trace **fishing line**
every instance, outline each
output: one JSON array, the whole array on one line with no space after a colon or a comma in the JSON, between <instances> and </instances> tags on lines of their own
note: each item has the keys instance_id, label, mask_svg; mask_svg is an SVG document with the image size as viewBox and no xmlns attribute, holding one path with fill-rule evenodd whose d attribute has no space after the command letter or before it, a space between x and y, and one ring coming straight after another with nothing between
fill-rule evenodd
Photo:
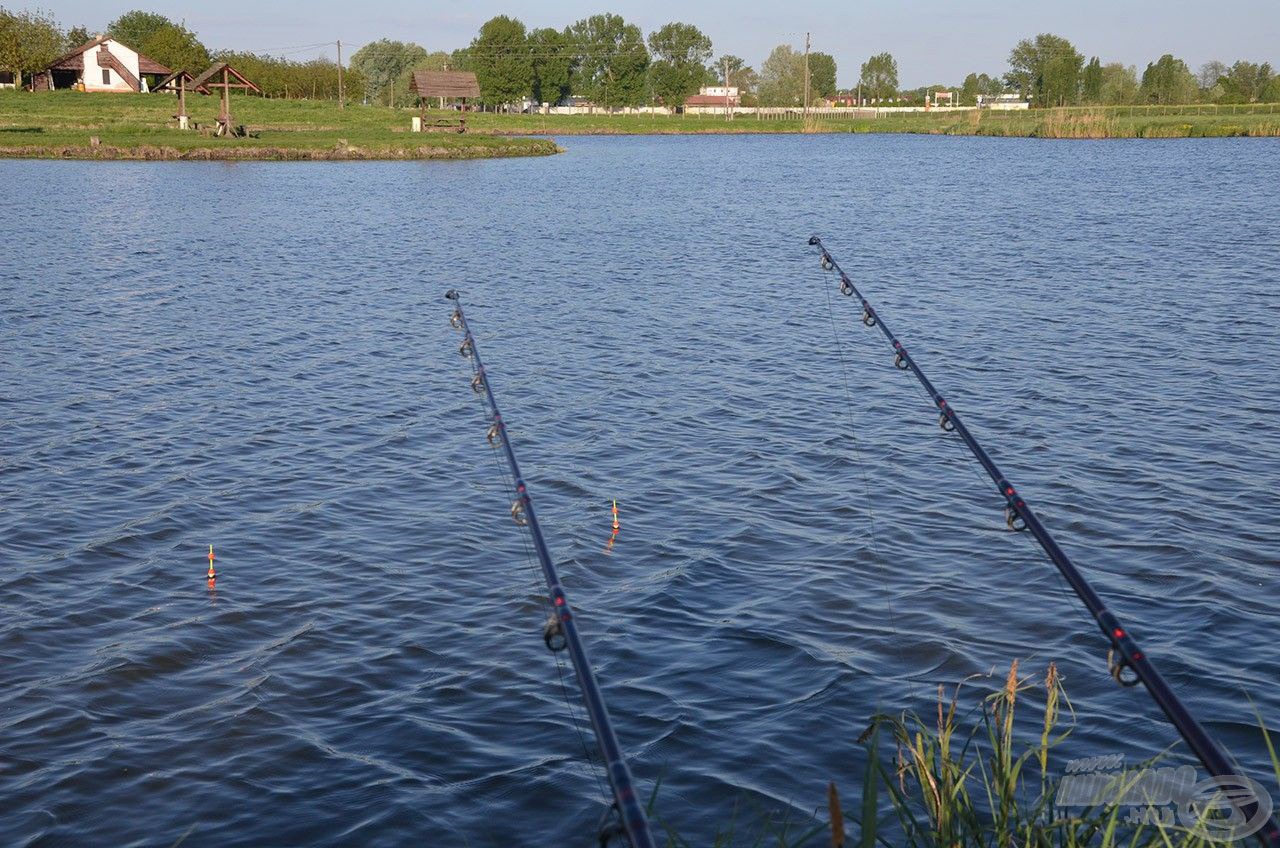
<instances>
[{"instance_id":1,"label":"fishing line","mask_svg":"<svg viewBox=\"0 0 1280 848\"><path fill-rule=\"evenodd\" d=\"M840 362L840 371L845 397L845 413L848 421L850 437L863 483L863 503L868 521L867 535L873 557L883 576L889 569L877 543L877 531L871 496L871 489L865 460L862 453L853 416L853 406L843 346L837 328L830 291L826 285L821 285L826 299L827 311L832 335L836 345ZM888 620L900 669L907 669L908 665L902 651L902 640L896 629L891 592L886 591L886 603L888 611ZM924 680L909 674L906 679L919 683Z\"/></svg>"},{"instance_id":2,"label":"fishing line","mask_svg":"<svg viewBox=\"0 0 1280 848\"><path fill-rule=\"evenodd\" d=\"M531 495L519 468L505 420L500 411L474 336L465 317L458 292L450 289L444 296L455 304L449 322L464 334L459 354L470 360L473 370L472 389L484 396L491 423L486 438L493 447L501 449L510 471L512 502L509 514L518 526L526 529L532 541L547 589L552 611L543 629L543 641L552 652L566 651L574 670L585 710L593 730L612 792L613 804L602 819L599 837L602 846L618 835L625 837L633 848L655 848L656 844L622 748L617 737L597 678L578 629L578 621L561 582L537 517Z\"/></svg>"},{"instance_id":3,"label":"fishing line","mask_svg":"<svg viewBox=\"0 0 1280 848\"><path fill-rule=\"evenodd\" d=\"M1238 787L1241 779L1221 748L1183 704L1130 633L1108 607L1049 532L1025 500L969 430L953 407L936 389L906 347L898 339L815 234L808 242L820 251L822 268L837 273L842 295L859 298L863 324L870 328L878 327L893 348L895 366L914 375L929 396L938 414L938 424L944 432L957 434L994 483L1005 503L1005 522L1010 531L1028 532L1037 542L1089 612L1111 646L1108 662L1112 677L1123 686L1136 686L1140 682L1211 776ZM1245 835L1254 834L1264 846L1280 847L1280 828L1267 809L1262 808L1253 792L1222 792L1251 829Z\"/></svg>"},{"instance_id":4,"label":"fishing line","mask_svg":"<svg viewBox=\"0 0 1280 848\"><path fill-rule=\"evenodd\" d=\"M604 766L597 764L582 731L582 721L574 707L565 682L563 662L558 652L553 652L562 695L574 729L583 748L587 775L596 782L602 798L607 802L609 797L600 776ZM537 592L536 587L540 578L533 556L526 528L521 527L518 535L522 546L531 584L515 601L521 602L529 595L533 595L548 616L552 614L552 607L549 599ZM508 468L499 461L495 450L490 450L488 454L507 490L512 491L516 488ZM483 414L482 420L488 419L488 408L473 376L472 385Z\"/></svg>"}]
</instances>

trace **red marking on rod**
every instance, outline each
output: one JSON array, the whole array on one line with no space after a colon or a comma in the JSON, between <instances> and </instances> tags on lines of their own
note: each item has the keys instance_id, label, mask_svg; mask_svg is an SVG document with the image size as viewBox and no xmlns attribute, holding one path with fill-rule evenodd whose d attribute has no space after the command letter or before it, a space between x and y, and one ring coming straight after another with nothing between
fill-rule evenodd
<instances>
[{"instance_id":1,"label":"red marking on rod","mask_svg":"<svg viewBox=\"0 0 1280 848\"><path fill-rule=\"evenodd\" d=\"M555 605L559 606L563 606L565 602L564 596L556 596L554 601Z\"/></svg>"},{"instance_id":2,"label":"red marking on rod","mask_svg":"<svg viewBox=\"0 0 1280 848\"><path fill-rule=\"evenodd\" d=\"M1006 488L1005 493L1008 496L1012 496L1015 492L1014 488L1010 486L1010 487Z\"/></svg>"},{"instance_id":3,"label":"red marking on rod","mask_svg":"<svg viewBox=\"0 0 1280 848\"><path fill-rule=\"evenodd\" d=\"M1118 627L1113 630L1113 636L1117 639L1124 638L1126 632L1121 628Z\"/></svg>"},{"instance_id":4,"label":"red marking on rod","mask_svg":"<svg viewBox=\"0 0 1280 848\"><path fill-rule=\"evenodd\" d=\"M1143 660L1143 654L1139 651L1133 653L1133 659L1138 660Z\"/></svg>"}]
</instances>

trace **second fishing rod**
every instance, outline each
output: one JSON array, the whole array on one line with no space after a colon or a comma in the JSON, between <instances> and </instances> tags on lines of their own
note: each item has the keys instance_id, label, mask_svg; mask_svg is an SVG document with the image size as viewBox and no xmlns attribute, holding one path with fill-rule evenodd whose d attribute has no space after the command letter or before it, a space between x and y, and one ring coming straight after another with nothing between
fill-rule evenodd
<instances>
[{"instance_id":1,"label":"second fishing rod","mask_svg":"<svg viewBox=\"0 0 1280 848\"><path fill-rule=\"evenodd\" d=\"M602 692L578 630L577 619L568 600L535 512L533 503L510 441L506 424L500 411L473 335L462 308L460 293L451 289L444 296L455 305L450 322L464 337L458 352L472 363L472 388L484 398L491 422L487 435L490 445L501 448L510 471L514 497L510 512L515 523L529 531L549 594L551 613L543 632L544 642L552 652L567 650L602 757L620 827L632 848L655 848L654 838L606 705ZM602 824L599 844L606 845L617 831Z\"/></svg>"},{"instance_id":2,"label":"second fishing rod","mask_svg":"<svg viewBox=\"0 0 1280 848\"><path fill-rule=\"evenodd\" d=\"M808 243L819 250L822 268L838 275L841 295L858 298L862 309L861 323L870 328L878 327L893 348L895 367L913 373L938 409L939 425L943 431L958 435L992 480L1005 504L1005 521L1010 530L1030 532L1093 617L1111 646L1110 671L1118 683L1127 686L1142 684L1197 757L1214 778L1229 780L1240 777L1224 752L1188 710L1134 639L1059 545L1028 504L965 425L950 403L933 385L914 358L832 256L816 234ZM1227 792L1230 802L1249 823L1265 816L1256 834L1261 844L1275 848L1280 845L1280 826L1250 798L1240 793Z\"/></svg>"}]
</instances>

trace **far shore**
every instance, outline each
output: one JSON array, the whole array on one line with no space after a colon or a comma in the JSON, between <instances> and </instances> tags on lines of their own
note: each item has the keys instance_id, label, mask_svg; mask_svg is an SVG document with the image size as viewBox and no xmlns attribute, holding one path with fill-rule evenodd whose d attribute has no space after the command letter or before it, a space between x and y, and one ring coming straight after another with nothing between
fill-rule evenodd
<instances>
[{"instance_id":1,"label":"far shore","mask_svg":"<svg viewBox=\"0 0 1280 848\"><path fill-rule=\"evenodd\" d=\"M21 158L231 161L438 160L550 155L562 150L550 137L584 135L647 135L885 133L1018 137L1050 139L1280 137L1280 104L1265 104L1234 108L1178 107L1100 107L996 112L980 111L906 114L868 118L825 115L809 119L747 116L619 114L569 115L466 113L467 133L457 133L460 112L432 110L425 115L432 132L412 133L409 126L419 110L349 104L343 110L333 101L271 100L255 97L233 97L233 118L249 132L246 138L215 138L209 131L218 106L215 100L193 96L188 104L195 130L178 130L174 116L176 101L168 95L88 94L70 91L36 93L0 91L0 157Z\"/></svg>"}]
</instances>

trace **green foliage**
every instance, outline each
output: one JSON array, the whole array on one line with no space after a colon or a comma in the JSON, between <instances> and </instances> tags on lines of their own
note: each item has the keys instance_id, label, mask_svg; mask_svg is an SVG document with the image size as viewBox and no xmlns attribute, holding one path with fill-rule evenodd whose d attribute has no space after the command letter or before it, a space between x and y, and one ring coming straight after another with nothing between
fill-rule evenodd
<instances>
[{"instance_id":1,"label":"green foliage","mask_svg":"<svg viewBox=\"0 0 1280 848\"><path fill-rule=\"evenodd\" d=\"M1183 61L1175 58L1170 54L1164 54L1156 63L1149 63L1143 75L1139 97L1143 102L1161 104L1185 104L1195 102L1198 92L1196 80Z\"/></svg>"},{"instance_id":2,"label":"green foliage","mask_svg":"<svg viewBox=\"0 0 1280 848\"><path fill-rule=\"evenodd\" d=\"M1222 62L1217 60L1212 60L1202 65L1197 78L1198 85L1204 92L1214 89L1222 78L1230 72L1230 68Z\"/></svg>"},{"instance_id":3,"label":"green foliage","mask_svg":"<svg viewBox=\"0 0 1280 848\"><path fill-rule=\"evenodd\" d=\"M1137 100L1139 89L1136 67L1132 66L1126 66L1121 63L1109 63L1102 68L1103 78L1101 92L1101 102L1108 105L1120 105L1133 103Z\"/></svg>"},{"instance_id":4,"label":"green foliage","mask_svg":"<svg viewBox=\"0 0 1280 848\"><path fill-rule=\"evenodd\" d=\"M531 57L532 93L534 100L539 103L557 104L569 96L574 56L566 34L553 28L540 28L529 33L528 42Z\"/></svg>"},{"instance_id":5,"label":"green foliage","mask_svg":"<svg viewBox=\"0 0 1280 848\"><path fill-rule=\"evenodd\" d=\"M159 14L135 9L122 15L108 25L107 34L125 45L173 70L186 70L194 75L201 73L211 64L208 50L189 29Z\"/></svg>"},{"instance_id":6,"label":"green foliage","mask_svg":"<svg viewBox=\"0 0 1280 848\"><path fill-rule=\"evenodd\" d=\"M481 26L478 37L471 42L469 53L471 69L476 75L481 91L481 102L491 105L505 105L517 102L532 93L533 71L525 24L504 14L490 19Z\"/></svg>"},{"instance_id":7,"label":"green foliage","mask_svg":"<svg viewBox=\"0 0 1280 848\"><path fill-rule=\"evenodd\" d=\"M109 24L106 31L108 35L135 50L143 52L142 47L149 39L164 27L173 26L173 22L163 15L141 10L134 10L121 15Z\"/></svg>"},{"instance_id":8,"label":"green foliage","mask_svg":"<svg viewBox=\"0 0 1280 848\"><path fill-rule=\"evenodd\" d=\"M22 73L43 70L63 53L65 38L55 20L47 14L39 11L11 12L0 6L0 68L14 71L20 81Z\"/></svg>"},{"instance_id":9,"label":"green foliage","mask_svg":"<svg viewBox=\"0 0 1280 848\"><path fill-rule=\"evenodd\" d=\"M136 50L172 70L185 70L197 76L210 66L211 62L208 51L192 32L179 25L169 24L158 29L147 38Z\"/></svg>"},{"instance_id":10,"label":"green foliage","mask_svg":"<svg viewBox=\"0 0 1280 848\"><path fill-rule=\"evenodd\" d=\"M960 102L965 105L975 105L979 95L986 97L994 97L1003 92L1003 85L1000 79L986 74L970 73L965 79L960 91Z\"/></svg>"},{"instance_id":11,"label":"green foliage","mask_svg":"<svg viewBox=\"0 0 1280 848\"><path fill-rule=\"evenodd\" d=\"M759 82L759 75L739 57L731 55L724 55L707 70L713 74L716 84L721 84L738 87L740 97L744 105L751 105L755 102L757 89ZM727 78L725 78L725 71L727 67Z\"/></svg>"},{"instance_id":12,"label":"green foliage","mask_svg":"<svg viewBox=\"0 0 1280 848\"><path fill-rule=\"evenodd\" d=\"M896 96L899 83L897 62L889 52L872 55L861 67L860 82L864 97L876 103Z\"/></svg>"},{"instance_id":13,"label":"green foliage","mask_svg":"<svg viewBox=\"0 0 1280 848\"><path fill-rule=\"evenodd\" d=\"M1263 96L1275 76L1269 63L1258 64L1246 61L1237 61L1219 80L1225 90L1221 102L1240 103L1248 103L1266 99Z\"/></svg>"},{"instance_id":14,"label":"green foliage","mask_svg":"<svg viewBox=\"0 0 1280 848\"><path fill-rule=\"evenodd\" d=\"M572 79L572 91L599 105L608 107L641 105L647 100L649 55L640 29L614 14L599 14L576 22L566 30L566 37L575 47L575 68Z\"/></svg>"},{"instance_id":15,"label":"green foliage","mask_svg":"<svg viewBox=\"0 0 1280 848\"><path fill-rule=\"evenodd\" d=\"M1098 104L1102 102L1103 72L1099 58L1094 56L1085 67L1082 77L1081 92L1081 99L1088 104Z\"/></svg>"},{"instance_id":16,"label":"green foliage","mask_svg":"<svg viewBox=\"0 0 1280 848\"><path fill-rule=\"evenodd\" d=\"M1039 107L1070 105L1078 101L1084 58L1066 38L1042 32L1033 39L1023 39L1011 51L1009 59L1010 70L1006 75L1006 82Z\"/></svg>"},{"instance_id":17,"label":"green foliage","mask_svg":"<svg viewBox=\"0 0 1280 848\"><path fill-rule=\"evenodd\" d=\"M760 105L765 106L793 106L802 104L804 95L804 55L788 45L777 45L763 64L758 88Z\"/></svg>"},{"instance_id":18,"label":"green foliage","mask_svg":"<svg viewBox=\"0 0 1280 848\"><path fill-rule=\"evenodd\" d=\"M68 52L81 46L93 40L94 36L85 26L77 26L70 29L67 34L65 40L66 51Z\"/></svg>"},{"instance_id":19,"label":"green foliage","mask_svg":"<svg viewBox=\"0 0 1280 848\"><path fill-rule=\"evenodd\" d=\"M225 61L243 73L259 87L266 98L338 100L338 67L334 61L319 58L307 61L298 61L255 54L224 51L215 54L216 61ZM358 71L348 70L343 77L347 100L358 101L364 94L364 79Z\"/></svg>"},{"instance_id":20,"label":"green foliage","mask_svg":"<svg viewBox=\"0 0 1280 848\"><path fill-rule=\"evenodd\" d=\"M825 98L833 96L837 92L836 84L837 68L835 59L831 55L821 52L811 52L809 57L811 97Z\"/></svg>"},{"instance_id":21,"label":"green foliage","mask_svg":"<svg viewBox=\"0 0 1280 848\"><path fill-rule=\"evenodd\" d=\"M705 65L712 55L712 44L710 39L692 24L671 22L650 34L648 41L650 51L655 60L650 66L649 71L653 94L665 105L671 108L681 107L687 97L696 93L705 80Z\"/></svg>"},{"instance_id":22,"label":"green foliage","mask_svg":"<svg viewBox=\"0 0 1280 848\"><path fill-rule=\"evenodd\" d=\"M406 85L395 85L414 66L428 57L427 51L420 45L386 39L382 39L365 45L352 56L350 63L352 69L360 74L364 82L364 94L373 101L392 105L409 103L410 96Z\"/></svg>"}]
</instances>

